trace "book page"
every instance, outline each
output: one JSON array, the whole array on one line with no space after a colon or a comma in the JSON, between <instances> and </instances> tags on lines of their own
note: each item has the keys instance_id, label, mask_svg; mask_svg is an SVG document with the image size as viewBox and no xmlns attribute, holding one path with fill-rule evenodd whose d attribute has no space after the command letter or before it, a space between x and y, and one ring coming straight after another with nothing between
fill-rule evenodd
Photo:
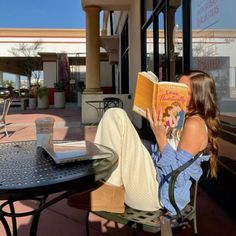
<instances>
[{"instance_id":1,"label":"book page","mask_svg":"<svg viewBox=\"0 0 236 236\"><path fill-rule=\"evenodd\" d=\"M143 72L138 72L150 80L154 83L157 83L158 82L158 78L157 77L154 73L150 71L146 72L147 71L141 71Z\"/></svg>"},{"instance_id":2,"label":"book page","mask_svg":"<svg viewBox=\"0 0 236 236\"><path fill-rule=\"evenodd\" d=\"M151 76L152 76L152 77L155 81L156 82L160 81L159 80L157 76L151 71L146 72Z\"/></svg>"},{"instance_id":3,"label":"book page","mask_svg":"<svg viewBox=\"0 0 236 236\"><path fill-rule=\"evenodd\" d=\"M135 93L133 108L133 111L137 112L137 113L146 118L146 112L147 108L151 108L153 103L153 99L154 83L143 74L143 72L139 73L138 74L138 75Z\"/></svg>"}]
</instances>

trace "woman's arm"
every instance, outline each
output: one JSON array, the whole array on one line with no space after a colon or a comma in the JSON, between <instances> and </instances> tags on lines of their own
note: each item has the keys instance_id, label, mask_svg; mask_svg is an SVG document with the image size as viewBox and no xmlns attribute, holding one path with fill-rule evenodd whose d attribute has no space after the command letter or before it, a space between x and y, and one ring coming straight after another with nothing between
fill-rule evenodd
<instances>
[{"instance_id":1,"label":"woman's arm","mask_svg":"<svg viewBox=\"0 0 236 236\"><path fill-rule=\"evenodd\" d=\"M164 149L162 153L158 155L153 154L152 156L154 163L155 166L157 170L157 175L158 181L159 183L164 180L165 181L169 181L170 176L174 170L181 166L190 160L194 157L193 155L181 149L175 150L168 144L167 144ZM209 158L209 156L202 156L180 174L177 179L176 183L176 187L179 187L184 186L191 176L193 179L198 180L202 174L202 170L200 166L201 161L207 161Z\"/></svg>"},{"instance_id":2,"label":"woman's arm","mask_svg":"<svg viewBox=\"0 0 236 236\"><path fill-rule=\"evenodd\" d=\"M197 116L192 116L194 117L190 117L185 121L180 140L178 147L180 149L186 151L194 156L195 155L199 152L205 149L208 143L208 136L207 131L204 120L201 118ZM155 108L153 108L151 113L149 109L147 111L147 118L149 122L157 141L159 148L161 152L163 151L165 146L167 143L166 130L164 126L161 121L161 117L157 117Z\"/></svg>"}]
</instances>

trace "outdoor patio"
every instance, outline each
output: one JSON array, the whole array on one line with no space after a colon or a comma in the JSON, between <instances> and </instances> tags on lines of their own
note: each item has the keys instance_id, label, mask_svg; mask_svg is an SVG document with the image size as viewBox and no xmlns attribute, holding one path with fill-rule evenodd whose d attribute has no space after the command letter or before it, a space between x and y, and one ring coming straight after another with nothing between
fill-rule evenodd
<instances>
[{"instance_id":1,"label":"outdoor patio","mask_svg":"<svg viewBox=\"0 0 236 236\"><path fill-rule=\"evenodd\" d=\"M10 142L24 140L35 140L35 129L34 120L39 117L49 116L55 118L54 133L54 140L83 140L81 139L93 140L96 128L93 126L82 126L80 110L75 104L67 104L66 109L55 109L51 108L46 110L29 110L21 111L19 107L11 107L7 118L9 137L5 137L4 129L0 130L0 142ZM42 214L40 218L37 236L69 236L86 235L85 228L85 224L86 212L82 210L74 209L66 205L66 200L64 200L46 209ZM197 210L198 231L200 236L223 235L231 236L236 235L236 223L234 219L230 218L227 214L211 197L206 194L202 188L199 188ZM133 235L130 229L105 220L93 214L90 214L90 230L91 236L110 235L110 236L123 235ZM30 217L23 217L18 219L18 236L25 236L29 234ZM18 211L25 211L33 208L35 203L31 201L22 201L16 204ZM174 235L192 235L192 230L188 228L174 233ZM0 227L0 236L6 235L1 224ZM142 236L153 235L148 233L141 233Z\"/></svg>"}]
</instances>

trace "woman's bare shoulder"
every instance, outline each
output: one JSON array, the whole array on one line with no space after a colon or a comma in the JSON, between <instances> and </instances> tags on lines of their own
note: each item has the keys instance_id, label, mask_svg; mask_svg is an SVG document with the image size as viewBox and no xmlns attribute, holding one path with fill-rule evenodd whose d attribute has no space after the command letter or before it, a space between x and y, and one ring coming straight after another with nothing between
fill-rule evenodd
<instances>
[{"instance_id":1,"label":"woman's bare shoulder","mask_svg":"<svg viewBox=\"0 0 236 236\"><path fill-rule=\"evenodd\" d=\"M208 136L207 134L205 122L201 117L193 116L187 118L184 125L184 128L181 135L180 146L182 149L187 151L193 154L194 155L205 148L207 144L208 140Z\"/></svg>"},{"instance_id":2,"label":"woman's bare shoulder","mask_svg":"<svg viewBox=\"0 0 236 236\"><path fill-rule=\"evenodd\" d=\"M204 120L199 116L194 115L196 116L191 116L186 119L185 124L185 128L196 129L205 129L206 125Z\"/></svg>"}]
</instances>

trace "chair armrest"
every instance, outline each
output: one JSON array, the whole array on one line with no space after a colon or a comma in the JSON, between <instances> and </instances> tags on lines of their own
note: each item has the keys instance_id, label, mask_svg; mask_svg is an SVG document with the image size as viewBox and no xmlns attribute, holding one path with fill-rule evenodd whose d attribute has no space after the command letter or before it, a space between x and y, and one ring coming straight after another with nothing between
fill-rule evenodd
<instances>
[{"instance_id":1,"label":"chair armrest","mask_svg":"<svg viewBox=\"0 0 236 236\"><path fill-rule=\"evenodd\" d=\"M198 154L194 156L194 158L190 160L172 172L170 179L169 189L168 190L169 198L170 202L176 211L177 215L177 220L180 219L182 220L182 215L180 210L178 206L177 205L175 198L174 191L175 185L177 178L182 171L183 171L199 158L203 153L204 152L199 152Z\"/></svg>"}]
</instances>

